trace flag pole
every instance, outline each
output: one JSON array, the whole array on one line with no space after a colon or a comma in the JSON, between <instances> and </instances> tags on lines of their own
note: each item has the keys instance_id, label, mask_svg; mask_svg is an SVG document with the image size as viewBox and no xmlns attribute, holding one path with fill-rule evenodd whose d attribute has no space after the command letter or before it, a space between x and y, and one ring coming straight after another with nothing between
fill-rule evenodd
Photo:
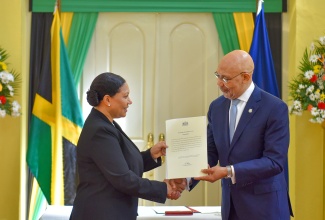
<instances>
[{"instance_id":1,"label":"flag pole","mask_svg":"<svg viewBox=\"0 0 325 220\"><path fill-rule=\"evenodd\" d=\"M261 0L257 0L256 14L257 16L259 14L262 9L262 3L265 1Z\"/></svg>"},{"instance_id":2,"label":"flag pole","mask_svg":"<svg viewBox=\"0 0 325 220\"><path fill-rule=\"evenodd\" d=\"M61 10L61 0L57 0L57 5L58 11L60 14Z\"/></svg>"},{"instance_id":3,"label":"flag pole","mask_svg":"<svg viewBox=\"0 0 325 220\"><path fill-rule=\"evenodd\" d=\"M56 0L54 9L54 13L57 9L60 14L61 10L61 0Z\"/></svg>"}]
</instances>

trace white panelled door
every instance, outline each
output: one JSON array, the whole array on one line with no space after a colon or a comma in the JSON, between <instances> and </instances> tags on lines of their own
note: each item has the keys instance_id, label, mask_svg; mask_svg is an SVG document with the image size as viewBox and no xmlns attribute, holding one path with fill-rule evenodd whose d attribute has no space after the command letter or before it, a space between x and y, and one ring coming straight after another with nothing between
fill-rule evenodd
<instances>
[{"instance_id":1,"label":"white panelled door","mask_svg":"<svg viewBox=\"0 0 325 220\"><path fill-rule=\"evenodd\" d=\"M219 58L222 54L214 21L210 13L100 13L87 58L80 88L84 118L88 115L91 108L86 101L85 95L94 77L103 72L109 71L120 75L125 78L130 88L130 96L133 102L129 109L126 117L116 120L141 151L146 148L148 133L154 133L154 144L158 141L158 135L165 132L165 123L167 119L206 115L210 102L219 95L214 74ZM194 206L213 205L220 205L220 182L212 184L201 182L190 192L184 192L179 200L173 201L167 200L166 205L190 205ZM165 176L165 164L154 171L154 179L163 180ZM153 205L153 203L141 200L140 205Z\"/></svg>"}]
</instances>

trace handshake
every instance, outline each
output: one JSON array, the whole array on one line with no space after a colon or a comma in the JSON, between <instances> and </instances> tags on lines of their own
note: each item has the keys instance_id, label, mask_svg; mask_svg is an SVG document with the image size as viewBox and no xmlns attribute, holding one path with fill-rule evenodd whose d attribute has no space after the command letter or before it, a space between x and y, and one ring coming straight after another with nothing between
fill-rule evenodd
<instances>
[{"instance_id":1,"label":"handshake","mask_svg":"<svg viewBox=\"0 0 325 220\"><path fill-rule=\"evenodd\" d=\"M167 198L173 200L177 200L181 195L181 194L187 186L187 179L185 178L180 178L176 179L165 179L164 181L167 185ZM222 167L218 165L215 166L207 169L202 169L201 172L208 175L204 176L196 177L194 177L194 180L200 180L207 181L212 183L223 178L228 177L228 170L226 167Z\"/></svg>"},{"instance_id":2,"label":"handshake","mask_svg":"<svg viewBox=\"0 0 325 220\"><path fill-rule=\"evenodd\" d=\"M172 200L176 200L180 197L182 192L186 189L187 185L187 179L185 178L176 178L174 179L165 179L164 181L167 185L167 198ZM211 167L210 168L208 164L208 169L202 169L201 172L206 175L198 177L194 177L194 180L200 180L207 181L212 183L228 176L228 170L226 167L222 167L218 165ZM167 146L165 142L161 141L157 143L157 144L150 148L150 152L153 159L157 159L157 158L162 156L166 156L166 150Z\"/></svg>"},{"instance_id":3,"label":"handshake","mask_svg":"<svg viewBox=\"0 0 325 220\"><path fill-rule=\"evenodd\" d=\"M187 185L187 179L185 178L180 178L178 179L165 179L164 181L167 185L167 198L172 200L176 200L180 197L182 192L186 189Z\"/></svg>"}]
</instances>

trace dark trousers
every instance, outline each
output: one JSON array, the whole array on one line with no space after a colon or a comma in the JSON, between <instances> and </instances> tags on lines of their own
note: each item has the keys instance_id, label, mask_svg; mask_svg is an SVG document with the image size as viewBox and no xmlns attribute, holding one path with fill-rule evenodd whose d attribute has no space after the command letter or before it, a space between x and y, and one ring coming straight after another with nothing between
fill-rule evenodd
<instances>
[{"instance_id":1,"label":"dark trousers","mask_svg":"<svg viewBox=\"0 0 325 220\"><path fill-rule=\"evenodd\" d=\"M240 218L238 216L233 203L232 198L230 198L230 208L229 219L227 220L240 220Z\"/></svg>"}]
</instances>

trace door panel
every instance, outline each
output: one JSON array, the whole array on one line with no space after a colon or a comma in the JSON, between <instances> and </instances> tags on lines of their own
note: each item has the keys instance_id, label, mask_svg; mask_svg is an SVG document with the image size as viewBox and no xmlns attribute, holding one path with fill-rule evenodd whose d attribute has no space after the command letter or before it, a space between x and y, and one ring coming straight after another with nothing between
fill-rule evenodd
<instances>
[{"instance_id":1,"label":"door panel","mask_svg":"<svg viewBox=\"0 0 325 220\"><path fill-rule=\"evenodd\" d=\"M147 143L147 135L152 132L155 144L158 140L159 133L165 133L165 123L166 119L206 115L209 103L219 95L215 78L213 74L217 65L218 59L222 54L213 18L210 13L100 13L86 62L81 85L81 94L85 94L89 87L91 82L96 75L103 72L110 71L123 76L129 85L131 91L130 96L133 102L129 109L126 117L117 120L123 129L136 144L140 150L145 150ZM218 182L213 184L201 182L190 192L183 192L182 197L176 201L167 200L165 205L220 205L220 186ZM154 170L153 176L145 173L145 177L163 180L165 176L165 164ZM90 108L84 96L82 96L82 104L85 116L89 114ZM140 204L153 205L153 203L140 200Z\"/></svg>"},{"instance_id":2,"label":"door panel","mask_svg":"<svg viewBox=\"0 0 325 220\"><path fill-rule=\"evenodd\" d=\"M216 83L213 73L216 70L219 47L217 39L218 38L212 15L208 13L199 14L193 13L162 13L159 18L159 25L158 30L159 36L157 56L160 61L157 66L157 72L156 81L157 85L156 100L158 100L156 110L155 131L162 132L165 130L165 121L168 119L206 115L209 104L218 94ZM209 197L220 198L216 193L220 191L216 188L219 184L210 184L201 182L190 192L184 191L180 199L166 202L170 205L189 205L196 206L207 204L207 189L212 188L213 195ZM155 170L155 177L159 179L163 179L165 175L165 164L163 166Z\"/></svg>"}]
</instances>

